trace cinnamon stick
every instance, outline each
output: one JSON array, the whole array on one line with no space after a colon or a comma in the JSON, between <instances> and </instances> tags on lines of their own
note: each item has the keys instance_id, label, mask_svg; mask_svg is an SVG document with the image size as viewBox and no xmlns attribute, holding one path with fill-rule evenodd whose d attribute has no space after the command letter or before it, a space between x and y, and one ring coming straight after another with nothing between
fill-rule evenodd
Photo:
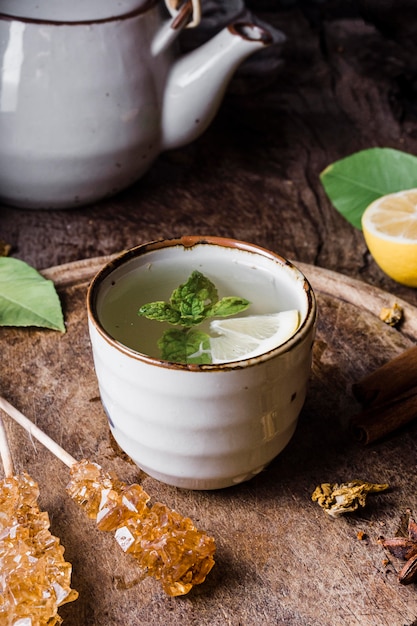
<instances>
[{"instance_id":1,"label":"cinnamon stick","mask_svg":"<svg viewBox=\"0 0 417 626\"><path fill-rule=\"evenodd\" d=\"M366 445L384 437L388 435L417 418L417 386L407 392L385 403L370 406L355 416L351 418L349 425L351 432L357 440Z\"/></svg>"},{"instance_id":2,"label":"cinnamon stick","mask_svg":"<svg viewBox=\"0 0 417 626\"><path fill-rule=\"evenodd\" d=\"M366 444L370 443L387 435L417 418L417 346L405 351L352 386L352 392L356 399L362 404L363 410L350 419L349 426L351 431L358 440Z\"/></svg>"},{"instance_id":3,"label":"cinnamon stick","mask_svg":"<svg viewBox=\"0 0 417 626\"><path fill-rule=\"evenodd\" d=\"M365 407L378 404L382 404L402 394L417 385L417 346L406 350L398 356L388 362L358 382L352 385L352 392L356 399Z\"/></svg>"}]
</instances>

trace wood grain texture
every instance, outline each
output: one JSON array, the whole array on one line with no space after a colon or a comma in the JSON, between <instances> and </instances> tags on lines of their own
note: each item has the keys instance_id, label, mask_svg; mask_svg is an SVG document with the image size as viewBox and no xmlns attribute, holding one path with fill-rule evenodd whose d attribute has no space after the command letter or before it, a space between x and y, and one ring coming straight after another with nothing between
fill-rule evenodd
<instances>
[{"instance_id":1,"label":"wood grain texture","mask_svg":"<svg viewBox=\"0 0 417 626\"><path fill-rule=\"evenodd\" d=\"M384 564L386 554L378 542L379 535L395 535L400 516L408 507L417 511L416 424L365 450L351 438L347 428L348 417L359 408L350 391L350 384L416 342L417 310L408 304L406 312L410 323L407 335L384 324L378 319L379 305L391 300L392 295L372 288L361 295L363 301L350 301L349 293L356 294L357 282L343 277L338 284L334 273L304 264L302 268L314 286L319 306L319 321L309 393L293 440L262 474L247 483L231 489L209 492L191 492L170 487L146 476L114 445L98 395L87 329L85 298L89 280L107 259L100 258L78 262L44 272L57 285L64 308L67 331L65 335L44 330L0 328L0 340L2 348L1 393L76 458L88 457L130 482L139 480L154 500L158 500L191 517L196 524L214 536L218 545L217 562L205 583L183 598L168 598L151 578L127 588L140 575L132 561L123 554L110 535L100 533L64 492L69 470L38 444L31 441L18 425L6 420L16 471L26 470L40 483L42 507L50 512L53 532L60 536L73 567L73 585L80 593L80 599L62 608L65 626L198 624L204 626L264 624L303 626L363 625L368 626L409 626L417 616L417 598L414 588L403 588L396 580L397 561ZM333 521L310 499L314 489L321 482L345 481L353 478L390 483L390 492L369 497L365 510ZM366 540L358 540L357 532L365 532Z\"/></svg>"},{"instance_id":2,"label":"wood grain texture","mask_svg":"<svg viewBox=\"0 0 417 626\"><path fill-rule=\"evenodd\" d=\"M361 232L352 228L332 207L320 185L319 174L330 163L360 149L384 145L417 154L417 45L414 37L401 36L412 27L391 18L376 0L279 0L251 0L251 9L288 35L284 50L278 49L273 73L258 79L257 64L243 66L231 84L216 119L202 137L189 146L160 156L144 179L117 196L77 211L26 211L0 205L0 238L12 246L12 255L46 271L58 283L69 331L63 336L49 331L0 328L1 361L0 392L73 454L93 458L128 481L140 480L153 498L178 509L215 536L218 546L217 564L204 585L182 599L167 598L151 579L125 590L121 586L137 574L110 536L100 534L64 494L69 472L14 424L6 423L17 470L27 470L40 482L42 506L50 512L53 531L61 537L74 568L74 585L80 592L80 600L61 609L65 626L175 625L222 626L411 626L417 622L416 587L402 588L395 579L400 563L387 557L376 539L395 534L400 515L408 508L417 511L416 423L365 450L350 438L347 421L359 408L349 391L351 384L417 342L417 290L397 285L380 271L368 253ZM284 452L257 479L233 489L209 493L180 491L148 478L129 462L110 438L94 375L85 310L86 284L107 256L149 240L188 234L231 236L265 246L294 261L305 271L318 295L319 321L310 389L295 436ZM355 515L330 521L310 497L318 483L352 478L391 483L390 492L370 497L367 508ZM400 330L391 329L378 319L380 309L395 300L404 305L405 317ZM366 532L367 540L359 541L357 532Z\"/></svg>"}]
</instances>

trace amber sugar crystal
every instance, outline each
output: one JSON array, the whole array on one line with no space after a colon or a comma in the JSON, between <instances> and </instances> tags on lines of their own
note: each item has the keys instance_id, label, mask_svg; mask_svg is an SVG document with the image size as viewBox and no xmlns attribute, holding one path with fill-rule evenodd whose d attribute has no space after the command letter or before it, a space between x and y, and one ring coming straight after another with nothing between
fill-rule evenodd
<instances>
[{"instance_id":1,"label":"amber sugar crystal","mask_svg":"<svg viewBox=\"0 0 417 626\"><path fill-rule=\"evenodd\" d=\"M183 595L189 592L193 586L202 583L214 565L215 542L213 538L196 529L192 521L158 502L149 507L150 496L138 484L128 485L107 473L97 464L83 460L71 466L71 480L67 488L69 494L85 511L90 518L95 519L100 530L114 532L116 540L124 551L134 556L145 573L161 581L164 591L171 596Z\"/></svg>"},{"instance_id":2,"label":"amber sugar crystal","mask_svg":"<svg viewBox=\"0 0 417 626\"><path fill-rule=\"evenodd\" d=\"M37 484L26 472L16 476L9 477L0 481L0 625L5 626L54 626L63 622L58 613L58 607L77 598L78 593L70 588L71 578L71 565L63 558L64 550L59 539L51 534L48 512L41 512L38 505L39 489Z\"/></svg>"}]
</instances>

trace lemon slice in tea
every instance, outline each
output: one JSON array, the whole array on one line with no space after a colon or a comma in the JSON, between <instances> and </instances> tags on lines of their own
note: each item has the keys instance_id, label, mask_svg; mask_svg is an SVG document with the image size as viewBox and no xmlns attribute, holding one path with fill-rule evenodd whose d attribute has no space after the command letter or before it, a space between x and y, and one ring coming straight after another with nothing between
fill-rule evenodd
<instances>
[{"instance_id":1,"label":"lemon slice in tea","mask_svg":"<svg viewBox=\"0 0 417 626\"><path fill-rule=\"evenodd\" d=\"M210 324L210 330L213 335L210 340L212 363L216 364L251 358L267 352L287 341L295 332L299 325L299 314L297 310L289 310L278 313L214 320Z\"/></svg>"}]
</instances>

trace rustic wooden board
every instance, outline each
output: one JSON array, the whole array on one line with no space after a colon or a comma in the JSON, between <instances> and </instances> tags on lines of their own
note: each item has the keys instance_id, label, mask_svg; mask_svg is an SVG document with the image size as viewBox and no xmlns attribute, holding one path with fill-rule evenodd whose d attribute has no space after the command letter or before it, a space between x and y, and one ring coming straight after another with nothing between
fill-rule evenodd
<instances>
[{"instance_id":1,"label":"rustic wooden board","mask_svg":"<svg viewBox=\"0 0 417 626\"><path fill-rule=\"evenodd\" d=\"M66 335L44 330L1 328L0 392L75 457L95 460L127 481L140 481L151 496L184 513L217 539L217 562L206 583L183 598L167 598L156 581L149 579L128 588L138 574L133 562L123 554L110 535L99 532L64 492L69 470L10 420L6 420L16 471L26 470L40 483L42 507L49 511L53 532L60 536L73 567L73 585L80 593L79 600L60 609L66 626L96 626L194 624L204 626L269 624L291 626L334 625L409 626L417 619L417 591L414 585L402 588L395 577L399 562L384 563L386 555L377 540L380 535L391 536L396 532L401 514L408 508L417 510L416 480L417 424L365 449L351 439L346 426L348 418L359 409L349 390L351 383L413 344L417 337L417 309L402 301L406 320L399 331L378 320L380 309L395 300L390 294L329 271L299 263L315 289L320 310L310 390L293 441L260 476L238 487L215 492L192 492L167 486L145 475L125 457L110 438L105 415L99 400L88 336L85 303L87 284L106 259L102 257L48 269L45 274L56 282L62 300L67 326ZM354 478L391 483L390 492L370 497L367 507L358 513L331 521L310 498L317 483L349 480ZM366 533L366 540L359 540L358 531Z\"/></svg>"}]
</instances>

